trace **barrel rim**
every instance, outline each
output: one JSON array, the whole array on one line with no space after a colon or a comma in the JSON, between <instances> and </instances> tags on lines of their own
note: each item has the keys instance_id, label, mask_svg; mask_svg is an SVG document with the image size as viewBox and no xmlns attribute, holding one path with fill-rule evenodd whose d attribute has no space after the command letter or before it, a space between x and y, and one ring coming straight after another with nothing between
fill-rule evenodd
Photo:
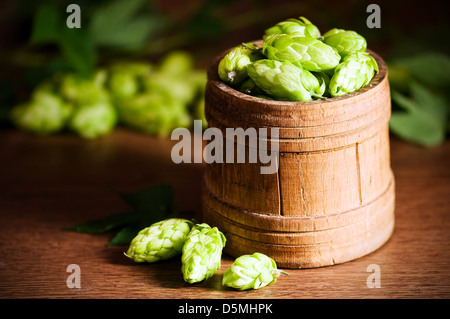
<instances>
[{"instance_id":1,"label":"barrel rim","mask_svg":"<svg viewBox=\"0 0 450 319\"><path fill-rule=\"evenodd\" d=\"M388 75L388 70L385 61L376 53L370 49L365 50L377 61L379 70L368 84L358 90L339 97L333 97L321 100L307 101L288 101L270 100L246 94L235 89L220 80L217 70L221 59L233 48L231 48L224 51L214 58L212 62L207 69L207 78L208 82L214 85L218 89L230 95L248 102L252 104L256 104L267 107L270 109L284 110L288 111L294 108L303 109L307 108L318 109L322 109L325 105L328 109L331 106L342 106L341 103L335 103L353 99L359 96L363 95L381 84ZM252 43L260 46L263 40L252 41Z\"/></svg>"}]
</instances>

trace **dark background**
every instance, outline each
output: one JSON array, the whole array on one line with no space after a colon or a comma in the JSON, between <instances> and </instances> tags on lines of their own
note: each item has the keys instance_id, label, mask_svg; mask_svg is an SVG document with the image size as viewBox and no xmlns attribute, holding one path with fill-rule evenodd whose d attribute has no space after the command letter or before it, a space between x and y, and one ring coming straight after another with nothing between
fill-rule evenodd
<instances>
[{"instance_id":1,"label":"dark background","mask_svg":"<svg viewBox=\"0 0 450 319\"><path fill-rule=\"evenodd\" d=\"M188 1L184 0L156 1L142 1L145 5L135 13L137 17L145 16L149 25L129 34L133 36L141 32L145 33L142 41L133 48L125 48L119 43L105 43L87 47L83 37L72 40L69 51L78 59L78 67L86 62L91 68L107 63L116 58L156 60L165 53L177 49L187 50L194 55L197 67L205 68L216 55L229 48L244 42L260 39L265 29L284 19L305 16L313 23L318 26L322 34L333 27L355 30L366 38L370 49L374 50L388 62L393 59L406 57L425 52L442 52L448 55L450 51L448 38L450 33L448 1L440 0L417 1L399 0L367 1L355 0L333 1L329 0L321 1L256 0L234 1L215 0L209 1ZM2 2L0 8L0 126L11 126L7 118L8 110L14 105L27 99L32 89L45 78L56 72L73 71L74 67L64 54L57 43L32 43L30 39L33 32L33 21L39 9L46 5L56 6L62 15L62 28L65 28L66 10L69 3L77 3L81 9L82 26L79 30L82 35L89 33L89 25L94 13L100 11L112 1L86 1L58 1L54 0L36 1L17 0ZM369 29L366 24L367 17L371 14L366 12L367 6L372 3L378 4L381 9L381 28ZM114 19L109 19L112 27L116 26ZM111 26L105 26L105 32L111 30Z\"/></svg>"}]
</instances>

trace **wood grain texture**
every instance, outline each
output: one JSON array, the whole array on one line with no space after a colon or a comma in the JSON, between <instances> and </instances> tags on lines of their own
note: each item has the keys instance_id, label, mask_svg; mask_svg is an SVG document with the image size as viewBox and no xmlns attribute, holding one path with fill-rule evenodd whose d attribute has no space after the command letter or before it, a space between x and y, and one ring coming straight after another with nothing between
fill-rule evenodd
<instances>
[{"instance_id":1,"label":"wood grain texture","mask_svg":"<svg viewBox=\"0 0 450 319\"><path fill-rule=\"evenodd\" d=\"M308 246L329 243L350 242L361 236L365 236L371 228L373 232L378 225L385 224L385 221L390 221L394 218L392 213L394 201L392 196L381 197L379 202L376 202L374 206L367 206L367 210L361 210L361 214L355 215L356 219L346 223L342 226L334 227L329 227L319 230L315 229L307 231L269 231L256 228L254 224L244 224L233 221L225 217L218 211L211 207L209 211L211 213L210 223L231 234L253 241L260 241L264 243L269 243L277 245L297 245ZM303 225L314 220L304 218L305 223Z\"/></svg>"},{"instance_id":2,"label":"wood grain texture","mask_svg":"<svg viewBox=\"0 0 450 319\"><path fill-rule=\"evenodd\" d=\"M0 132L0 273L0 298L189 298L238 299L259 298L450 298L450 148L450 140L439 147L426 149L410 145L391 137L391 158L396 184L396 216L394 233L388 242L375 252L353 261L328 267L313 269L289 270L290 277L280 277L276 284L254 291L239 292L221 287L222 272L234 261L229 255L224 254L221 268L210 280L194 285L186 284L181 276L179 259L148 265L136 265L122 255L125 247L104 247L111 234L96 236L60 231L63 227L128 209L115 194L113 190L130 191L153 184L170 183L175 187L177 204L184 210L196 211L195 217L200 218L201 190L204 166L196 164L176 165L171 162L170 153L173 142L154 138L118 129L111 135L96 141L83 141L71 136L33 137L20 132L5 130ZM68 264L78 264L81 269L81 289L69 289L66 284ZM366 281L370 274L366 268L372 264L379 265L381 272L381 288L367 288Z\"/></svg>"},{"instance_id":3,"label":"wood grain texture","mask_svg":"<svg viewBox=\"0 0 450 319\"><path fill-rule=\"evenodd\" d=\"M389 205L393 200L392 193L394 189L393 179L384 192L377 198L370 202L366 205L341 213L315 217L293 217L285 218L282 216L276 216L261 214L242 209L242 208L230 205L225 203L212 193L208 191L207 183L205 183L203 194L204 198L203 203L209 207L214 213L219 214L226 219L238 224L242 227L248 220L252 220L251 227L259 229L261 231L293 233L298 232L307 232L322 231L342 227L367 220L370 214L380 210Z\"/></svg>"}]
</instances>

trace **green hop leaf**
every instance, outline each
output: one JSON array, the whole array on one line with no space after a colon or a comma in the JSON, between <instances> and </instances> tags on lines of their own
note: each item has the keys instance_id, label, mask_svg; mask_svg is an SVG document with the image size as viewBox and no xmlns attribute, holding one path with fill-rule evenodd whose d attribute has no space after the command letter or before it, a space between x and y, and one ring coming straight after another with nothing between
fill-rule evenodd
<instances>
[{"instance_id":1,"label":"green hop leaf","mask_svg":"<svg viewBox=\"0 0 450 319\"><path fill-rule=\"evenodd\" d=\"M446 90L450 85L450 57L448 54L440 52L425 52L420 54L413 54L410 56L404 56L390 60L388 65L390 82L391 82L391 75L393 67L401 68L401 77L399 80L403 82L403 85L408 83L408 79L413 79L434 88L442 89Z\"/></svg>"},{"instance_id":2,"label":"green hop leaf","mask_svg":"<svg viewBox=\"0 0 450 319\"><path fill-rule=\"evenodd\" d=\"M264 41L262 51L267 58L280 61L289 61L310 71L317 71L317 72L334 68L339 64L341 58L336 49L333 48L319 40L309 37L305 37L300 34L293 33L289 35L285 34L275 34L267 37Z\"/></svg>"},{"instance_id":3,"label":"green hop leaf","mask_svg":"<svg viewBox=\"0 0 450 319\"><path fill-rule=\"evenodd\" d=\"M154 16L145 8L149 4L144 0L135 0L123 1L116 0L105 2L93 10L87 29L88 33L92 38L97 46L102 46L119 50L136 50L140 49L147 43L152 35L159 30L160 26L164 24L160 16Z\"/></svg>"},{"instance_id":4,"label":"green hop leaf","mask_svg":"<svg viewBox=\"0 0 450 319\"><path fill-rule=\"evenodd\" d=\"M320 36L320 32L318 28L307 19L305 17L301 17L298 19L288 19L284 21L278 23L274 26L266 30L265 29L265 34L263 38L267 37L274 34L289 34L296 33L303 36L308 36L313 38L317 38Z\"/></svg>"},{"instance_id":5,"label":"green hop leaf","mask_svg":"<svg viewBox=\"0 0 450 319\"><path fill-rule=\"evenodd\" d=\"M243 44L232 49L225 55L219 63L218 68L218 73L221 80L226 83L232 86L237 87L248 78L247 71L247 66L252 62L263 57L259 54L259 50L253 44L249 43L250 44Z\"/></svg>"},{"instance_id":6,"label":"green hop leaf","mask_svg":"<svg viewBox=\"0 0 450 319\"><path fill-rule=\"evenodd\" d=\"M153 224L150 226L143 229L133 238L125 255L136 262L145 262L152 263L161 260L166 260L181 254L183 246L191 229L196 224L192 221L186 219L176 218L170 218Z\"/></svg>"},{"instance_id":7,"label":"green hop leaf","mask_svg":"<svg viewBox=\"0 0 450 319\"><path fill-rule=\"evenodd\" d=\"M332 29L323 35L324 39L324 43L332 47L336 48L340 56L343 57L351 53L357 52L361 52L365 51L367 47L367 43L364 37L363 37L354 31L348 31L341 29Z\"/></svg>"},{"instance_id":8,"label":"green hop leaf","mask_svg":"<svg viewBox=\"0 0 450 319\"><path fill-rule=\"evenodd\" d=\"M226 243L226 239L222 232L219 231L217 227L212 228L206 223L194 225L182 249L182 263L181 272L182 270L184 280L189 283L193 283L200 282L209 278L214 274L216 270L220 268L222 251Z\"/></svg>"},{"instance_id":9,"label":"green hop leaf","mask_svg":"<svg viewBox=\"0 0 450 319\"><path fill-rule=\"evenodd\" d=\"M378 73L378 66L376 61L368 52L357 52L345 56L342 63L337 66L334 74L330 81L330 85L329 87L331 96L336 97L358 90L369 83L377 70Z\"/></svg>"},{"instance_id":10,"label":"green hop leaf","mask_svg":"<svg viewBox=\"0 0 450 319\"><path fill-rule=\"evenodd\" d=\"M450 109L448 100L443 92L436 91L435 87L431 88L419 82L412 81L408 83L409 89L409 95L404 95L395 90L391 91L393 105L399 109L392 112L389 125L391 131L403 139L421 146L432 147L440 144L445 140L448 121L450 113Z\"/></svg>"},{"instance_id":11,"label":"green hop leaf","mask_svg":"<svg viewBox=\"0 0 450 319\"><path fill-rule=\"evenodd\" d=\"M175 192L172 186L168 184L161 184L148 187L131 192L121 193L118 194L123 201L131 207L131 211L110 214L102 218L90 220L71 226L63 228L64 231L74 231L82 233L95 234L101 234L112 231L117 232L105 246L126 245L130 245L131 241L143 228L163 220L176 217L178 213L178 208L173 206Z\"/></svg>"},{"instance_id":12,"label":"green hop leaf","mask_svg":"<svg viewBox=\"0 0 450 319\"><path fill-rule=\"evenodd\" d=\"M10 114L12 122L21 129L35 134L44 135L56 133L62 130L66 124L72 112L73 108L72 104L66 102L58 95L52 91L48 83L44 83L41 87L37 88L33 93L31 100L22 104L13 107Z\"/></svg>"},{"instance_id":13,"label":"green hop leaf","mask_svg":"<svg viewBox=\"0 0 450 319\"><path fill-rule=\"evenodd\" d=\"M283 62L265 59L254 62L248 66L248 74L255 84L269 95L279 100L298 101L308 101L312 100L312 96L319 96L316 92L320 92L320 84L316 77L309 72L288 62Z\"/></svg>"},{"instance_id":14,"label":"green hop leaf","mask_svg":"<svg viewBox=\"0 0 450 319\"><path fill-rule=\"evenodd\" d=\"M281 273L288 275L286 272L278 270L275 261L266 255L259 253L255 253L251 255L244 255L237 258L233 263L225 272L223 276L222 283L225 287L226 286L241 290L258 289L276 282Z\"/></svg>"}]
</instances>

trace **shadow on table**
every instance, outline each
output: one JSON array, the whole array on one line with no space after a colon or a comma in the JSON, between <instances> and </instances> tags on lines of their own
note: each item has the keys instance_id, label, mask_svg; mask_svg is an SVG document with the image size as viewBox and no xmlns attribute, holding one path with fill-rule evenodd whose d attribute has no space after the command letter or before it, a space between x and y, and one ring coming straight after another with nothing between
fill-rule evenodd
<instances>
[{"instance_id":1,"label":"shadow on table","mask_svg":"<svg viewBox=\"0 0 450 319\"><path fill-rule=\"evenodd\" d=\"M169 260L165 260L154 263L137 263L124 256L123 252L128 248L125 246L115 246L113 247L105 247L104 254L105 262L126 268L127 269L123 276L135 276L135 279L140 282L149 287L174 288L180 288L182 287L195 289L200 288L208 290L219 291L226 289L221 285L223 271L225 271L225 267L223 266L210 278L199 283L191 284L184 281L182 272L181 271L181 256Z\"/></svg>"}]
</instances>

